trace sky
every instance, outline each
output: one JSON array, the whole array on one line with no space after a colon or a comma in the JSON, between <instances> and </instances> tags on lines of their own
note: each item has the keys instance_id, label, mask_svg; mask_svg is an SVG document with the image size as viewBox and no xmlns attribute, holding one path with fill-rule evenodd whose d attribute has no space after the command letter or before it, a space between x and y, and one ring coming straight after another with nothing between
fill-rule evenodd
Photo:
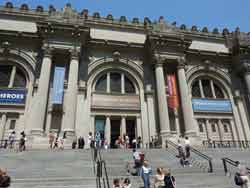
<instances>
[{"instance_id":1,"label":"sky","mask_svg":"<svg viewBox=\"0 0 250 188\"><path fill-rule=\"evenodd\" d=\"M99 12L104 17L110 13L115 17L126 16L130 21L134 17L138 17L142 22L144 17L149 17L152 21L157 20L160 16L164 16L165 20L170 23L176 21L177 25L186 24L190 29L192 25L196 25L200 29L206 26L210 31L217 27L221 32L226 26L230 31L234 31L236 27L240 27L240 30L244 32L250 32L250 0L0 0L0 4L3 5L8 1L12 2L16 6L20 6L21 4L26 3L32 8L34 8L38 5L43 5L46 10L51 3L56 9L60 9L64 7L66 3L71 3L72 7L79 12L84 9L88 9L91 15L95 12Z\"/></svg>"}]
</instances>

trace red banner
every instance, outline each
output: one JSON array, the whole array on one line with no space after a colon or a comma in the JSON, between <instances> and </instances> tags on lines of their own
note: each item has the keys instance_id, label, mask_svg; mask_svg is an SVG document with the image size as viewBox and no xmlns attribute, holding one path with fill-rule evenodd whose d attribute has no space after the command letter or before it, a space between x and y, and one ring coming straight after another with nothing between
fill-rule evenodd
<instances>
[{"instance_id":1,"label":"red banner","mask_svg":"<svg viewBox=\"0 0 250 188\"><path fill-rule=\"evenodd\" d=\"M166 80L166 90L168 105L169 107L174 109L179 107L179 102L178 97L177 86L176 75L174 74L170 74L172 75L167 75Z\"/></svg>"}]
</instances>

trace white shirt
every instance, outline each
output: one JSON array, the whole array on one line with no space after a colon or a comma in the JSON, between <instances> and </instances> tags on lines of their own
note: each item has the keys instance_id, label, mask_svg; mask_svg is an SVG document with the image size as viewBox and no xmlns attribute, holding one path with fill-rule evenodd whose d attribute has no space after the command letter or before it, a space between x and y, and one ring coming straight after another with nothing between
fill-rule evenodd
<instances>
[{"instance_id":1,"label":"white shirt","mask_svg":"<svg viewBox=\"0 0 250 188\"><path fill-rule=\"evenodd\" d=\"M186 146L190 146L190 140L186 139L184 141L184 145Z\"/></svg>"}]
</instances>

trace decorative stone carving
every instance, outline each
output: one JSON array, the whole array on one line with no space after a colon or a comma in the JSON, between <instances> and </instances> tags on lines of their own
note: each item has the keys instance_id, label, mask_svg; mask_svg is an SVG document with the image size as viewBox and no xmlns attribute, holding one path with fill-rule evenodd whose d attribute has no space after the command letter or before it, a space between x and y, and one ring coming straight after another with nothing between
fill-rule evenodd
<instances>
[{"instance_id":1,"label":"decorative stone carving","mask_svg":"<svg viewBox=\"0 0 250 188\"><path fill-rule=\"evenodd\" d=\"M186 61L185 57L179 57L177 61L178 63L177 69L178 67L178 69L182 69L182 68L186 69Z\"/></svg>"},{"instance_id":2,"label":"decorative stone carving","mask_svg":"<svg viewBox=\"0 0 250 188\"><path fill-rule=\"evenodd\" d=\"M170 32L177 31L176 27L174 26L176 25L167 24L167 22L165 21L163 16L162 15L159 19L159 21L155 24L154 25L154 30L157 32Z\"/></svg>"},{"instance_id":3,"label":"decorative stone carving","mask_svg":"<svg viewBox=\"0 0 250 188\"><path fill-rule=\"evenodd\" d=\"M2 46L3 50L3 53L6 53L4 54L9 53L10 48L11 44L7 41L6 41L4 42L3 42L1 46Z\"/></svg>"},{"instance_id":4,"label":"decorative stone carving","mask_svg":"<svg viewBox=\"0 0 250 188\"><path fill-rule=\"evenodd\" d=\"M43 53L44 57L48 57L51 58L52 56L52 49L53 51L52 47L49 46L49 44L45 44L42 48L43 49Z\"/></svg>"},{"instance_id":5,"label":"decorative stone carving","mask_svg":"<svg viewBox=\"0 0 250 188\"><path fill-rule=\"evenodd\" d=\"M241 61L242 65L241 64L242 70L245 74L246 73L250 73L250 59L248 60L243 60Z\"/></svg>"},{"instance_id":6,"label":"decorative stone carving","mask_svg":"<svg viewBox=\"0 0 250 188\"><path fill-rule=\"evenodd\" d=\"M71 58L71 59L75 59L78 60L79 58L79 53L80 53L78 49L74 48L74 49L69 50Z\"/></svg>"},{"instance_id":7,"label":"decorative stone carving","mask_svg":"<svg viewBox=\"0 0 250 188\"><path fill-rule=\"evenodd\" d=\"M113 53L113 58L115 62L119 62L120 58L121 54L120 56L120 52L116 51Z\"/></svg>"}]
</instances>

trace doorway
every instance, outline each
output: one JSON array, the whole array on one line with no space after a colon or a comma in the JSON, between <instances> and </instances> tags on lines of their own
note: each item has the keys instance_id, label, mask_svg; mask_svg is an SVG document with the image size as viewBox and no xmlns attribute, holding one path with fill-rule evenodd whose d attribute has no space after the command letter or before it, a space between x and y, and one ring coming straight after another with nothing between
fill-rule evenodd
<instances>
[{"instance_id":1,"label":"doorway","mask_svg":"<svg viewBox=\"0 0 250 188\"><path fill-rule=\"evenodd\" d=\"M111 138L110 142L111 140L110 147L112 148L116 148L116 147L115 143L118 138L120 135L120 126L121 120L119 119L114 119L112 120L111 118Z\"/></svg>"},{"instance_id":2,"label":"doorway","mask_svg":"<svg viewBox=\"0 0 250 188\"><path fill-rule=\"evenodd\" d=\"M136 121L135 118L133 119L126 119L126 133L128 136L130 141L130 145L132 144L132 140L136 137L136 133L135 135L136 129L135 130L136 125Z\"/></svg>"}]
</instances>

